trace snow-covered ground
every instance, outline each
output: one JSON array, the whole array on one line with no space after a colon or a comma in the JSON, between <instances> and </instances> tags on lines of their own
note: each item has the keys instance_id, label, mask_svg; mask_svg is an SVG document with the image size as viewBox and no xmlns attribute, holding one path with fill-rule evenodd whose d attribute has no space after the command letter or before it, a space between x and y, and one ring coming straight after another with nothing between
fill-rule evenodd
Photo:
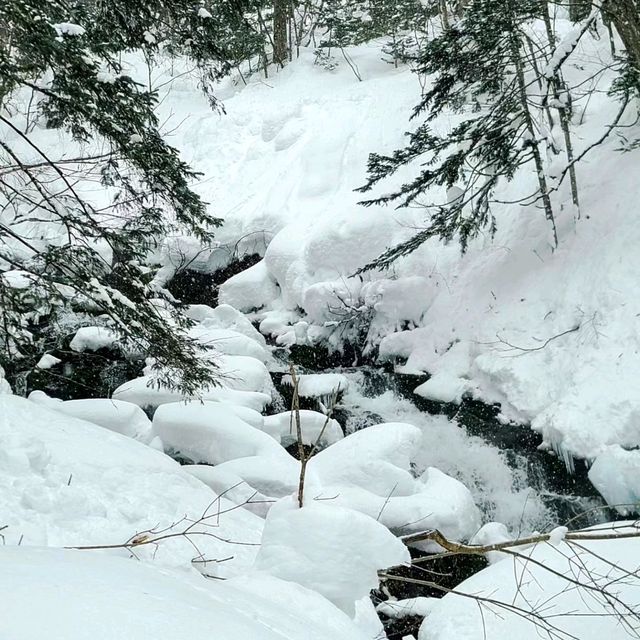
<instances>
[{"instance_id":1,"label":"snow-covered ground","mask_svg":"<svg viewBox=\"0 0 640 640\"><path fill-rule=\"evenodd\" d=\"M259 253L264 259L221 285L219 307L191 306L192 337L218 350L223 387L205 390L202 402L185 402L175 391L150 386L147 374L125 383L108 399L62 402L36 394L25 400L11 395L0 374L0 536L0 582L9 615L0 615L0 637L28 640L47 634L67 640L108 637L209 638L375 638L381 629L366 593L377 584L377 571L408 561L408 551L396 536L434 528L459 541L498 531L502 539L546 525L549 515L524 478L496 449L442 417L427 416L389 391L377 398L364 397L357 376L310 376L302 379L301 396L327 398L335 388L344 392L344 402L380 415L383 423L349 435L320 413L304 412L300 431L309 445L323 432L323 448L307 465L302 509L297 501L301 466L285 449L294 429L286 414L261 415L274 397L270 372L277 368L263 336L281 345L340 345L364 330L367 347L405 372L429 372L433 377L415 392L430 399L458 403L465 394L502 404L503 418L531 424L570 465L573 456L596 460L589 476L608 502L637 502L640 435L638 301L629 293L640 275L634 155L617 153L615 136L591 154L579 169L583 209L577 222L563 187L556 195L560 248L552 250L547 223L539 210L508 204L497 208L498 234L475 241L463 257L457 246L431 241L384 273L353 275L358 268L420 227L424 211L360 207L354 189L364 183L367 153L390 151L402 145L406 118L419 97L420 85L408 69L382 61L376 42L349 51L362 81L344 63L332 72L314 65L311 51L266 81L254 75L246 85L228 80L218 87L227 115L214 114L188 74L164 85L161 109L168 137L203 176L197 188L225 221L214 247L202 247L191 238L168 238L158 258L163 264L155 280L162 285L181 264L210 273L242 254ZM554 547L530 552L525 589L510 558L503 558L459 588L465 593L485 590L538 607L546 593L545 579L530 570L534 560L568 574L576 570L561 539ZM485 623L500 636L506 624L526 622L498 615L486 622L474 602L452 593L439 603L411 602L426 618L420 640L482 639ZM578 102L577 152L599 137L616 106L596 92L588 103ZM87 326L71 343L78 352L111 343L114 336ZM591 543L597 552L623 563L638 554L634 539L620 545ZM602 615L595 627L582 620L586 637L616 636L618 617ZM587 39L576 60L589 68L590 57L607 55L606 43ZM499 195L506 201L531 190L532 175L523 173ZM585 600L561 595L561 616ZM435 124L444 133L460 118L450 115ZM637 595L625 586L623 597L637 608ZM167 70L156 70L156 84L166 83ZM565 582L551 582L547 588L560 593ZM603 90L611 79L606 73L597 77ZM164 451L192 464L179 466ZM591 573L607 573L597 561Z\"/></svg>"}]
</instances>

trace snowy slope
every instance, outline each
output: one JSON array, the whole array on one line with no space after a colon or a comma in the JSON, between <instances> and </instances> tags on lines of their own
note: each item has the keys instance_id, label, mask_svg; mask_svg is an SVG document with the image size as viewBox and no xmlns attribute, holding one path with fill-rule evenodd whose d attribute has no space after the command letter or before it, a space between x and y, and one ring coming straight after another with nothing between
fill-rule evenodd
<instances>
[{"instance_id":1,"label":"snowy slope","mask_svg":"<svg viewBox=\"0 0 640 640\"><path fill-rule=\"evenodd\" d=\"M65 551L57 549L10 547L0 547L0 590L3 594L0 619L0 637L7 640L33 640L44 636L53 640L112 640L117 639L138 640L153 639L226 640L326 640L365 640L366 636L341 612L319 595L298 585L267 576L253 576L251 587L247 587L246 580L208 581L188 573L163 569L131 559L94 552Z\"/></svg>"},{"instance_id":2,"label":"snowy slope","mask_svg":"<svg viewBox=\"0 0 640 640\"><path fill-rule=\"evenodd\" d=\"M201 532L213 529L214 536L195 534L198 550L185 538L175 537L156 547L138 547L136 554L151 557L168 564L187 565L200 553L209 560L233 557L233 562L207 565L207 571L227 576L252 565L262 533L263 520L243 509L237 508L185 471L169 457L136 441L93 424L46 408L28 400L8 395L0 395L0 497L4 542L8 544L59 546L122 544L144 531L150 530L180 533L190 523L184 518L199 519L208 508L210 516L205 525L193 529Z\"/></svg>"},{"instance_id":3,"label":"snowy slope","mask_svg":"<svg viewBox=\"0 0 640 640\"><path fill-rule=\"evenodd\" d=\"M194 265L209 271L239 252L266 252L265 261L226 282L219 297L244 311L260 310L261 328L283 344L325 341L338 345L353 333L351 321L362 324L383 358L406 360L405 371L426 371L439 376L420 393L431 398L456 401L464 393L502 404L505 418L531 423L570 463L572 456L592 458L614 443L629 447L640 445L640 396L634 383L640 372L637 300L628 294L640 274L637 215L637 153L619 153L620 138L615 134L578 166L582 205L577 221L565 183L554 196L561 246L553 251L548 223L538 208L509 205L497 206L498 234L475 241L463 257L454 242L447 247L435 239L385 273L350 278L357 268L420 227L423 211L359 207L353 189L363 184L367 153L391 151L401 145L410 110L419 97L419 80L405 68L396 69L381 59L375 43L349 51L364 80L360 83L345 64L332 73L313 65L310 51L269 80L252 78L247 86L228 82L219 89L228 115L211 114L182 79L177 79L163 104L173 123L183 122L173 141L205 176L198 188L226 220L217 250L201 253ZM597 77L597 92L589 99L576 97L576 153L600 137L618 106L604 94L613 77L608 71ZM589 74L609 55L607 42L585 38L567 72L570 82ZM524 172L498 194L507 202L534 190L534 175ZM199 249L192 241L173 239L171 246L185 258ZM435 127L445 133L461 116L451 115L436 121ZM632 140L638 126L624 128L624 135ZM632 108L622 123L633 125Z\"/></svg>"},{"instance_id":4,"label":"snowy slope","mask_svg":"<svg viewBox=\"0 0 640 640\"><path fill-rule=\"evenodd\" d=\"M419 640L480 640L511 637L520 640L533 640L540 638L595 640L605 637L619 639L637 637L638 626L637 613L640 606L640 587L637 580L638 539L631 538L619 540L580 541L574 544L560 540L556 544L546 543L521 551L518 557L508 556L470 578L457 587L455 593L448 594L434 606L420 629ZM631 527L616 525L618 533L637 534L637 522ZM612 534L611 525L602 525L600 535Z\"/></svg>"}]
</instances>

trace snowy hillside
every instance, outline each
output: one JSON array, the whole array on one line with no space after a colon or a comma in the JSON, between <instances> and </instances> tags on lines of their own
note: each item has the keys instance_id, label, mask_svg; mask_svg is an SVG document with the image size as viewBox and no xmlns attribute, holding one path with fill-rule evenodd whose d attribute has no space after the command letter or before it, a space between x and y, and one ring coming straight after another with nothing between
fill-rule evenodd
<instances>
[{"instance_id":1,"label":"snowy hillside","mask_svg":"<svg viewBox=\"0 0 640 640\"><path fill-rule=\"evenodd\" d=\"M345 63L332 73L314 66L311 51L269 80L256 79L247 85L227 83L220 92L228 115L211 115L204 103L178 78L163 104L172 126L182 123L173 138L188 159L206 176L197 188L225 219L217 250L200 252L189 267L211 271L235 254L260 252L265 260L223 285L219 299L244 311L257 311L264 333L276 336L278 344L330 342L339 348L344 340L357 338L351 318L365 330L367 345L379 347L380 358L404 361L403 371L427 371L434 377L417 392L428 398L456 402L464 392L501 405L504 418L530 423L570 463L571 456L594 458L609 445L638 446L639 395L634 389L640 366L636 317L640 312L628 293L640 270L637 254L635 153L619 153L620 137L614 134L579 166L582 202L578 220L565 184L557 196L563 210L558 219L560 246L554 251L544 216L538 208L504 204L497 212L497 237L474 242L464 257L457 246L430 240L411 256L397 262L389 272L352 277L356 270L421 227L423 211L357 206L362 196L352 191L364 183L367 155L374 151L388 152L403 145L404 121L396 116L409 113L421 93L418 79L406 68L397 69L381 59L375 43L349 52L363 79L360 83ZM579 104L578 154L603 135L618 106L605 96L597 94ZM608 54L606 42L586 38L575 58L575 68ZM504 188L501 199L508 200L532 189L532 175L525 173ZM177 260L193 260L199 247L178 239L173 247ZM598 77L598 87L605 91L613 78L605 73ZM440 119L436 125L444 132L458 116ZM626 124L634 123L631 110Z\"/></svg>"},{"instance_id":2,"label":"snowy hillside","mask_svg":"<svg viewBox=\"0 0 640 640\"><path fill-rule=\"evenodd\" d=\"M391 19L388 0L302 2L280 14L282 0L237 8L235 3L133 0L97 7L70 2L84 21L72 22L66 3L10 0L0 11L0 585L0 640L327 640L534 640L622 640L640 635L640 513L640 306L633 289L639 278L640 127L636 102L612 98L624 34L608 32L598 1L577 18L571 8L546 3L553 29L528 2L509 3L529 16L522 30L532 104L553 85L557 64L573 94L571 131L580 204L565 175L562 119L534 122L535 136L516 136L514 146L547 150L537 173L530 158L498 181L493 205L496 233L485 227L462 253L459 241L432 237L382 270L371 263L431 224L430 211L455 209L466 191L457 185L430 187L407 207L360 202L399 190L434 162L420 154L365 192L369 154L394 154L421 122L410 113L438 80L391 56L412 28L393 20L421 17L425 30L412 47L454 33L473 9L492 11L490 26L506 3L394 0ZM461 95L462 110L443 109L428 131L446 139L472 114L489 110L490 81L483 92ZM537 195L541 173L548 181L558 241ZM554 85L554 98L539 110L563 114L568 98ZM499 87L525 73L509 64ZM523 125L516 115L499 137ZM477 170L491 180L495 164Z\"/></svg>"}]
</instances>

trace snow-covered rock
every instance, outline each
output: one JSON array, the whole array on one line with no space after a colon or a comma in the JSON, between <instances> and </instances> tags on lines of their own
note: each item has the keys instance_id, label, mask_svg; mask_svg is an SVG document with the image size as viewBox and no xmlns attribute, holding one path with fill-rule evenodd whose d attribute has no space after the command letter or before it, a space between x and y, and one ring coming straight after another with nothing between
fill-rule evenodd
<instances>
[{"instance_id":1,"label":"snow-covered rock","mask_svg":"<svg viewBox=\"0 0 640 640\"><path fill-rule=\"evenodd\" d=\"M183 470L197 478L219 495L223 495L227 499L261 517L265 517L275 499L265 495L254 489L244 480L229 470L224 469L224 465L215 466L203 465L184 465Z\"/></svg>"},{"instance_id":2,"label":"snow-covered rock","mask_svg":"<svg viewBox=\"0 0 640 640\"><path fill-rule=\"evenodd\" d=\"M241 311L248 312L261 308L273 302L279 296L279 290L276 281L271 277L263 260L242 272L233 276L219 287L219 300L224 304L228 304Z\"/></svg>"},{"instance_id":3,"label":"snow-covered rock","mask_svg":"<svg viewBox=\"0 0 640 640\"><path fill-rule=\"evenodd\" d=\"M314 445L322 433L319 445L323 448L344 438L343 430L337 420L330 418L319 412L308 410L300 410L299 415L303 444ZM284 412L265 417L263 430L280 442L284 436L296 439L296 421L291 412Z\"/></svg>"},{"instance_id":4,"label":"snow-covered rock","mask_svg":"<svg viewBox=\"0 0 640 640\"><path fill-rule=\"evenodd\" d=\"M151 422L143 411L137 405L120 400L108 399L84 399L65 401L49 397L43 391L34 391L28 396L29 400L53 410L87 421L115 432L149 444L154 437Z\"/></svg>"},{"instance_id":5,"label":"snow-covered rock","mask_svg":"<svg viewBox=\"0 0 640 640\"><path fill-rule=\"evenodd\" d=\"M251 323L245 315L230 305L221 303L214 308L204 305L190 305L186 310L186 315L197 322L207 327L232 330L243 335L253 340L265 348L266 342L264 337Z\"/></svg>"},{"instance_id":6,"label":"snow-covered rock","mask_svg":"<svg viewBox=\"0 0 640 640\"><path fill-rule=\"evenodd\" d=\"M262 362L267 361L268 355L264 347L254 340L242 334L231 329L224 329L206 326L202 324L194 327L189 330L188 335L202 345L218 353L231 356L246 356L254 358Z\"/></svg>"},{"instance_id":7,"label":"snow-covered rock","mask_svg":"<svg viewBox=\"0 0 640 640\"><path fill-rule=\"evenodd\" d=\"M288 453L267 434L243 421L223 403L205 401L204 402L170 403L161 405L154 414L153 423L154 432L160 437L166 448L196 463L220 464L227 461L252 456L260 456L268 458L289 457Z\"/></svg>"},{"instance_id":8,"label":"snow-covered rock","mask_svg":"<svg viewBox=\"0 0 640 640\"><path fill-rule=\"evenodd\" d=\"M152 375L146 375L124 383L113 392L113 398L130 402L144 408L155 409L163 404L179 402L185 399L181 393L172 389L154 384L154 379ZM260 412L272 400L269 394L251 391L243 391L221 387L214 387L207 389L203 389L200 393L202 400L215 401L225 404L239 405Z\"/></svg>"},{"instance_id":9,"label":"snow-covered rock","mask_svg":"<svg viewBox=\"0 0 640 640\"><path fill-rule=\"evenodd\" d=\"M276 577L297 583L320 593L349 615L354 616L356 601L364 597L378 585L377 570L410 562L410 555L404 544L373 518L323 501L306 500L303 508L299 508L293 497L284 498L271 509L266 521L260 550L256 560L256 568Z\"/></svg>"},{"instance_id":10,"label":"snow-covered rock","mask_svg":"<svg viewBox=\"0 0 640 640\"><path fill-rule=\"evenodd\" d=\"M396 423L376 425L352 434L341 440L314 456L309 464L324 484L359 487L380 496L400 495L410 495L415 492L415 478L410 474L411 458L422 441L422 435L419 429L411 425Z\"/></svg>"},{"instance_id":11,"label":"snow-covered rock","mask_svg":"<svg viewBox=\"0 0 640 640\"><path fill-rule=\"evenodd\" d=\"M297 376L298 386L298 393L300 397L311 398L329 398L333 393L344 392L349 386L348 380L344 375L336 373L327 373L323 374L302 374ZM282 384L292 385L293 383L291 376L287 374L282 379Z\"/></svg>"},{"instance_id":12,"label":"snow-covered rock","mask_svg":"<svg viewBox=\"0 0 640 640\"><path fill-rule=\"evenodd\" d=\"M106 327L98 326L89 326L78 329L69 346L72 350L77 352L92 351L96 351L102 348L110 348L117 342L118 336L114 331Z\"/></svg>"},{"instance_id":13,"label":"snow-covered rock","mask_svg":"<svg viewBox=\"0 0 640 640\"><path fill-rule=\"evenodd\" d=\"M606 501L622 515L626 515L640 512L640 450L627 451L618 446L611 446L597 456L589 471L589 479Z\"/></svg>"}]
</instances>

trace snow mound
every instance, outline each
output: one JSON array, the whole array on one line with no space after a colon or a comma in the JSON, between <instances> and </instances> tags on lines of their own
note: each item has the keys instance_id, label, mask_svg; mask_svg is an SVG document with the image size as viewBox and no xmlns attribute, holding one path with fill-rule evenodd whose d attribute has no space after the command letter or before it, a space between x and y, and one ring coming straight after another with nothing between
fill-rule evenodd
<instances>
[{"instance_id":1,"label":"snow mound","mask_svg":"<svg viewBox=\"0 0 640 640\"><path fill-rule=\"evenodd\" d=\"M260 550L256 560L256 568L276 577L298 583L323 595L350 616L355 614L355 602L365 596L378 585L377 570L410 562L410 555L404 544L374 519L351 510L311 500L300 509L292 496L277 503L270 511L266 521Z\"/></svg>"},{"instance_id":2,"label":"snow mound","mask_svg":"<svg viewBox=\"0 0 640 640\"><path fill-rule=\"evenodd\" d=\"M348 380L344 375L335 373L327 373L325 374L304 374L297 376L298 384L298 392L300 397L311 398L317 398L330 397L333 393L345 391L348 387ZM293 385L291 375L285 375L282 379L282 384Z\"/></svg>"},{"instance_id":3,"label":"snow mound","mask_svg":"<svg viewBox=\"0 0 640 640\"><path fill-rule=\"evenodd\" d=\"M473 598L451 593L441 599L420 628L419 640L477 640L512 637L521 640L536 640L541 637L576 638L583 640L600 640L605 637L620 639L635 635L622 619L635 628L637 621L630 615L640 607L640 586L636 579L629 579L627 572L636 572L640 543L639 537L614 540L581 540L579 546L560 540L557 546L542 544L519 552L521 557L509 557L481 571L458 586L456 590L463 594L472 594ZM637 525L631 528L617 522L615 527L619 533L637 532ZM610 525L601 525L593 530L611 534Z\"/></svg>"},{"instance_id":4,"label":"snow mound","mask_svg":"<svg viewBox=\"0 0 640 640\"><path fill-rule=\"evenodd\" d=\"M422 435L419 429L411 425L399 423L387 423L373 426L350 435L322 451L312 458L309 464L324 484L360 487L380 496L399 495L409 495L415 492L415 480L409 471L411 464L411 458L422 442Z\"/></svg>"},{"instance_id":5,"label":"snow mound","mask_svg":"<svg viewBox=\"0 0 640 640\"><path fill-rule=\"evenodd\" d=\"M194 339L200 344L221 354L233 356L247 356L258 360L264 362L268 359L268 355L264 347L254 340L236 331L230 329L212 328L203 324L191 328L188 333L190 337Z\"/></svg>"},{"instance_id":6,"label":"snow mound","mask_svg":"<svg viewBox=\"0 0 640 640\"><path fill-rule=\"evenodd\" d=\"M369 427L350 435L320 452L309 461L308 468L319 484L316 496L333 504L351 508L374 518L396 533L404 534L436 528L453 539L469 539L480 528L480 513L469 490L460 482L434 468L428 468L418 479L411 473L412 457L422 444L422 433L414 426L401 423L387 423ZM424 549L434 546L425 544Z\"/></svg>"},{"instance_id":7,"label":"snow mound","mask_svg":"<svg viewBox=\"0 0 640 640\"><path fill-rule=\"evenodd\" d=\"M133 403L143 408L154 409L164 404L177 402L185 400L182 394L166 387L154 385L154 379L152 375L146 375L124 383L113 392L113 398ZM248 391L241 391L222 387L215 387L201 391L202 400L216 401L222 404L229 404L238 405L261 412L271 400L270 394Z\"/></svg>"},{"instance_id":8,"label":"snow mound","mask_svg":"<svg viewBox=\"0 0 640 640\"><path fill-rule=\"evenodd\" d=\"M151 422L141 408L134 404L120 400L106 399L87 399L64 401L50 397L42 391L32 391L28 398L31 401L51 409L79 419L87 421L120 434L140 441L146 444L150 443L154 436Z\"/></svg>"},{"instance_id":9,"label":"snow mound","mask_svg":"<svg viewBox=\"0 0 640 640\"><path fill-rule=\"evenodd\" d=\"M102 348L110 348L117 342L118 338L117 334L109 328L97 326L81 327L76 333L69 346L72 350L77 352L92 351L96 351Z\"/></svg>"},{"instance_id":10,"label":"snow mound","mask_svg":"<svg viewBox=\"0 0 640 640\"><path fill-rule=\"evenodd\" d=\"M418 386L414 391L414 393L424 398L435 401L440 402L460 404L463 396L470 389L470 384L468 380L444 373L437 373L431 377L424 383Z\"/></svg>"},{"instance_id":11,"label":"snow mound","mask_svg":"<svg viewBox=\"0 0 640 640\"><path fill-rule=\"evenodd\" d=\"M195 321L207 327L232 330L245 336L252 339L263 347L266 347L266 341L264 337L251 323L244 314L240 312L232 306L220 303L217 307L213 308L206 305L190 305L186 310L186 315Z\"/></svg>"},{"instance_id":12,"label":"snow mound","mask_svg":"<svg viewBox=\"0 0 640 640\"><path fill-rule=\"evenodd\" d=\"M262 520L243 509L231 509L234 505L182 470L176 462L164 454L122 435L15 396L1 395L0 400L0 508L6 528L2 533L7 544L60 546L102 544L122 544L142 531L163 529L178 533L186 527L185 518L197 520L209 509L208 523L215 525L215 537L197 534L197 546L207 559L218 559L234 556L233 561L206 566L208 572L228 575L253 562L262 529ZM137 556L154 555L160 561L176 564L190 563L197 553L187 539L177 537L165 541L154 550L149 546L136 547ZM207 531L200 524L194 531ZM233 544L224 540L247 543Z\"/></svg>"},{"instance_id":13,"label":"snow mound","mask_svg":"<svg viewBox=\"0 0 640 640\"><path fill-rule=\"evenodd\" d=\"M433 609L435 605L439 602L439 598L425 597L416 597L402 600L390 600L380 603L376 608L377 611L392 619L400 619L411 616L415 616L426 617Z\"/></svg>"},{"instance_id":14,"label":"snow mound","mask_svg":"<svg viewBox=\"0 0 640 640\"><path fill-rule=\"evenodd\" d=\"M275 280L270 276L264 260L233 276L219 287L219 299L222 303L230 305L243 312L250 312L266 306L279 297L279 289Z\"/></svg>"},{"instance_id":15,"label":"snow mound","mask_svg":"<svg viewBox=\"0 0 640 640\"><path fill-rule=\"evenodd\" d=\"M215 467L217 471L232 474L246 482L250 487L265 495L281 498L297 491L300 473L300 463L290 455L275 457L253 456L231 460ZM305 483L310 486L318 484L313 470L308 470Z\"/></svg>"},{"instance_id":16,"label":"snow mound","mask_svg":"<svg viewBox=\"0 0 640 640\"><path fill-rule=\"evenodd\" d=\"M640 512L640 450L627 451L618 446L611 446L598 455L589 471L589 479L606 501L622 515L626 515Z\"/></svg>"},{"instance_id":17,"label":"snow mound","mask_svg":"<svg viewBox=\"0 0 640 640\"><path fill-rule=\"evenodd\" d=\"M299 415L303 444L314 445L322 433L319 444L322 448L336 443L344 437L342 428L336 420L328 417L321 413L309 410L300 410ZM296 439L296 422L290 411L265 417L263 430L280 442L284 439Z\"/></svg>"},{"instance_id":18,"label":"snow mound","mask_svg":"<svg viewBox=\"0 0 640 640\"><path fill-rule=\"evenodd\" d=\"M44 637L72 640L125 638L129 640L174 640L179 637L194 640L299 640L303 638L311 640L366 640L366 636L339 610L319 595L301 587L275 578L255 576L249 585L246 580L209 581L197 576L160 569L151 564L101 553L25 547L0 547L0 590L4 595L4 612L0 619L0 637L15 640L33 640Z\"/></svg>"},{"instance_id":19,"label":"snow mound","mask_svg":"<svg viewBox=\"0 0 640 640\"><path fill-rule=\"evenodd\" d=\"M267 434L243 421L228 407L221 403L201 401L182 403L171 403L160 406L154 414L153 425L154 432L161 438L166 448L196 463L220 464L230 460L252 456L262 456L268 458L288 457L288 453Z\"/></svg>"}]
</instances>

